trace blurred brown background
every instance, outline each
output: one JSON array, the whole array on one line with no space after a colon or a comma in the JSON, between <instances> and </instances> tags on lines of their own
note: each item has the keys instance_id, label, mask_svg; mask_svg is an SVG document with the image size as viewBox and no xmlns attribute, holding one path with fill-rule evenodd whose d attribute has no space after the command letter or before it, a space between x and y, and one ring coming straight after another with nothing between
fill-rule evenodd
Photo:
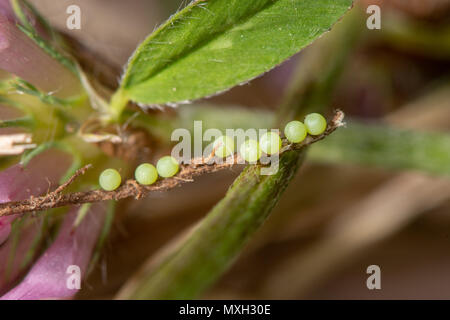
<instances>
[{"instance_id":1,"label":"blurred brown background","mask_svg":"<svg viewBox=\"0 0 450 320\"><path fill-rule=\"evenodd\" d=\"M366 168L349 165L327 165L307 162L269 219L231 269L203 298L290 298L349 299L450 298L450 189L447 181L415 172L397 172L376 168ZM364 31L353 50L333 95L333 105L343 108L349 115L392 123L401 127L435 131L449 131L450 125L450 1L442 0L394 1L360 0L363 10L370 4L382 5L382 30ZM205 215L222 196L239 172L237 168L232 171L202 177L194 183L166 193L156 194L138 202L129 201L120 207L121 215L115 226L101 265L89 278L80 298L112 298L120 287L155 253ZM115 65L123 65L138 43L181 5L180 1L156 0L59 0L34 0L35 4L53 24L73 36ZM271 72L247 85L237 88L211 100L220 105L237 104L256 109L276 110L296 64L311 61L303 58L319 44L315 44ZM383 22L389 17L391 23L405 22L421 30L432 30L433 39L418 39L420 35L411 32L399 38L384 30ZM65 30L66 9L69 4L79 4L82 11L82 30ZM373 263L381 268L381 290L368 290L366 286L366 268ZM365 22L359 28L366 29Z\"/></svg>"}]
</instances>

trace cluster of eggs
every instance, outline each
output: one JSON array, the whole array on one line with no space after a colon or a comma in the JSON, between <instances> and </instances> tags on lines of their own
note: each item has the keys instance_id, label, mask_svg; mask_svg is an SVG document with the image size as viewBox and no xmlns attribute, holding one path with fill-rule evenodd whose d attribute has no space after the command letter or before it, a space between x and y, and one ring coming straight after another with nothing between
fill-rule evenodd
<instances>
[{"instance_id":1,"label":"cluster of eggs","mask_svg":"<svg viewBox=\"0 0 450 320\"><path fill-rule=\"evenodd\" d=\"M240 147L240 154L243 159L250 163L254 163L259 160L263 152L269 155L275 154L280 151L282 144L282 140L278 133L274 132L267 132L260 137L259 141L252 139L246 140ZM326 129L327 123L324 117L317 113L313 113L306 116L303 123L296 120L287 123L284 129L284 133L287 140L291 143L300 143L305 139L308 134L313 135L321 135ZM156 167L149 163L144 163L138 166L135 171L135 178L138 183L144 185L150 185L156 182L159 176L163 178L169 178L177 174L179 170L179 164L177 160L170 156L165 156L158 160ZM110 168L103 171L99 178L100 187L107 191L112 191L118 188L121 183L121 177L118 171ZM235 152L235 147L234 140L230 137L226 136L222 136L215 140L213 146L216 156L224 158L229 156Z\"/></svg>"}]
</instances>

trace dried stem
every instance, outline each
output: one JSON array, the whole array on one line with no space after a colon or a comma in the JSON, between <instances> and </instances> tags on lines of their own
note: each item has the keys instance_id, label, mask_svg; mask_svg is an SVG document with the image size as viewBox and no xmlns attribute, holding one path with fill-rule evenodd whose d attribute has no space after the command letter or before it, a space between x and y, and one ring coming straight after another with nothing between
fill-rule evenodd
<instances>
[{"instance_id":1,"label":"dried stem","mask_svg":"<svg viewBox=\"0 0 450 320\"><path fill-rule=\"evenodd\" d=\"M91 203L110 200L119 200L132 197L139 199L154 191L165 191L176 187L184 183L193 181L194 177L207 173L213 173L233 166L242 162L238 155L233 155L230 159L226 159L223 163L217 164L218 163L209 164L207 159L193 159L190 164L180 165L180 171L175 177L159 180L155 184L148 186L140 185L136 181L131 179L126 181L123 185L114 191L96 190L64 194L61 193L78 177L86 172L91 167L89 165L77 171L67 182L60 186L54 191L40 197L34 197L21 201L9 202L0 204L0 217L17 214L21 214L44 210L71 205L78 205L86 203ZM309 136L302 142L298 144L288 144L284 141L285 146L281 149L280 153L303 148L311 144L321 140L333 132L339 127L344 125L343 121L344 115L343 111L337 110L334 116L328 123L326 131L322 134L318 136Z\"/></svg>"}]
</instances>

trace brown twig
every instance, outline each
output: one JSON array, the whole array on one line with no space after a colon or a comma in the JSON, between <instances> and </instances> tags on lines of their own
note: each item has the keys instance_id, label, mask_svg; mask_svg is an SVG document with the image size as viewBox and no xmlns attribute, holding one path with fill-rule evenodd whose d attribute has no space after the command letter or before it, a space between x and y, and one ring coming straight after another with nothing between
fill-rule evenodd
<instances>
[{"instance_id":1,"label":"brown twig","mask_svg":"<svg viewBox=\"0 0 450 320\"><path fill-rule=\"evenodd\" d=\"M78 170L67 182L60 186L54 191L40 197L34 197L21 201L9 202L0 204L0 217L17 214L21 214L44 210L71 205L78 205L86 203L91 203L110 200L119 200L132 197L139 199L154 191L165 191L176 187L184 183L193 181L194 177L219 171L241 163L239 156L235 154L231 156L220 164L216 163L210 164L204 159L193 159L190 164L184 164L180 166L180 171L175 177L159 180L155 184L148 186L140 185L134 180L128 180L120 187L114 191L96 190L64 194L61 193L78 177L86 172L90 168L90 164ZM337 110L334 116L328 123L326 131L322 134L318 136L309 136L302 142L298 144L287 144L285 139L280 154L292 150L298 150L323 139L334 131L339 127L344 125L343 121L344 115L343 111Z\"/></svg>"},{"instance_id":2,"label":"brown twig","mask_svg":"<svg viewBox=\"0 0 450 320\"><path fill-rule=\"evenodd\" d=\"M76 178L80 176L85 174L86 171L92 167L92 166L90 163L82 168L77 170L74 174L74 175L70 177L68 181L61 185L54 191L47 195L53 198L57 197L59 195L74 182Z\"/></svg>"}]
</instances>

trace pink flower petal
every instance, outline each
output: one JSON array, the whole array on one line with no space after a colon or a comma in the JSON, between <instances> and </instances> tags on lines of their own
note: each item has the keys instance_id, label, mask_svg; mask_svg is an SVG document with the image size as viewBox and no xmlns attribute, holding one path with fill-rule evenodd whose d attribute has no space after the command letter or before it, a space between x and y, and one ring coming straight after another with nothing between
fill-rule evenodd
<instances>
[{"instance_id":1,"label":"pink flower petal","mask_svg":"<svg viewBox=\"0 0 450 320\"><path fill-rule=\"evenodd\" d=\"M48 32L45 27L39 21L32 11L26 6L22 6L23 11L26 16L28 21L38 33L42 37L46 39L50 39ZM0 0L0 16L3 16L13 23L15 24L20 22L15 13L11 5L10 0Z\"/></svg>"},{"instance_id":2,"label":"pink flower petal","mask_svg":"<svg viewBox=\"0 0 450 320\"><path fill-rule=\"evenodd\" d=\"M15 165L7 169L0 172L0 203L12 201L21 200L28 198L32 195L37 195L45 193L58 184L59 180L71 164L71 156L59 150L49 150L38 155L29 162L25 167L20 164Z\"/></svg>"},{"instance_id":3,"label":"pink flower petal","mask_svg":"<svg viewBox=\"0 0 450 320\"><path fill-rule=\"evenodd\" d=\"M10 233L11 229L11 224L15 218L16 217L10 216L6 216L8 217L0 217L0 245L4 243L7 239Z\"/></svg>"},{"instance_id":4,"label":"pink flower petal","mask_svg":"<svg viewBox=\"0 0 450 320\"><path fill-rule=\"evenodd\" d=\"M45 193L56 186L64 173L69 168L71 161L71 157L65 153L57 150L49 150L37 156L31 160L29 164L25 167L19 164L13 166L1 172L0 173L0 203L22 200L28 198L32 195L36 196ZM10 217L0 217L0 246L7 238L10 231L10 223L16 218L12 216Z\"/></svg>"},{"instance_id":5,"label":"pink flower petal","mask_svg":"<svg viewBox=\"0 0 450 320\"><path fill-rule=\"evenodd\" d=\"M16 245L12 240L6 242L0 246L0 295L4 294L8 288L13 284L24 270L26 266L22 265L26 256L33 245L34 241L41 231L42 225L42 219L38 218L26 224L20 232L20 236ZM10 225L8 225L8 230L10 229Z\"/></svg>"},{"instance_id":6,"label":"pink flower petal","mask_svg":"<svg viewBox=\"0 0 450 320\"><path fill-rule=\"evenodd\" d=\"M79 81L73 73L57 61L52 58L45 52L26 35L12 22L4 15L0 15L0 68L10 73L14 74L31 83L45 92L55 92L55 95L62 97L78 93L80 86Z\"/></svg>"},{"instance_id":7,"label":"pink flower petal","mask_svg":"<svg viewBox=\"0 0 450 320\"><path fill-rule=\"evenodd\" d=\"M62 299L72 298L79 290L68 288L67 283L70 276L67 272L70 266L78 266L81 270L81 277L85 275L93 250L95 247L98 236L102 230L105 213L104 207L100 205L94 205L78 227L73 230L73 225L77 215L77 210L72 210L66 217L62 225L56 240L36 262L22 282L3 296L1 300L10 300L23 299L27 300L42 299L51 299L55 298Z\"/></svg>"},{"instance_id":8,"label":"pink flower petal","mask_svg":"<svg viewBox=\"0 0 450 320\"><path fill-rule=\"evenodd\" d=\"M10 0L0 0L0 15L3 16L4 16L9 19L7 20L14 21L15 19L15 15L12 9L10 2Z\"/></svg>"}]
</instances>

